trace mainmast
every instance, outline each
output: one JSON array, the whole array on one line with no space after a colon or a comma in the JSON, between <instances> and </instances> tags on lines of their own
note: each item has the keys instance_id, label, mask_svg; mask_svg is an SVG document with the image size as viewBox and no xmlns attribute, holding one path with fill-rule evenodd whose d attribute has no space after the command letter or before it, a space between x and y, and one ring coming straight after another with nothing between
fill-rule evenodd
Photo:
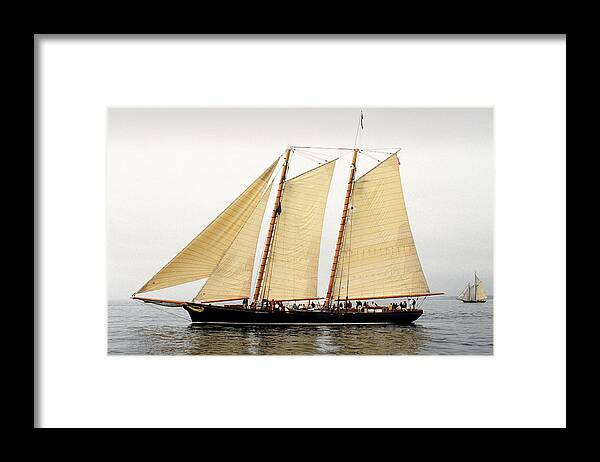
<instances>
[{"instance_id":1,"label":"mainmast","mask_svg":"<svg viewBox=\"0 0 600 462\"><path fill-rule=\"evenodd\" d=\"M284 156L284 161L280 178L276 197L274 205L266 241L262 257L256 284L253 300L253 304L256 308L260 293L264 275L267 260L272 240L275 223L279 208L284 183L288 168L291 150L288 146Z\"/></svg>"},{"instance_id":2,"label":"mainmast","mask_svg":"<svg viewBox=\"0 0 600 462\"><path fill-rule=\"evenodd\" d=\"M356 147L353 151L353 155L345 200L341 219L333 262L326 296L324 303L325 308L329 306L331 299L340 252L347 218L348 207L352 191L355 175L358 150Z\"/></svg>"}]
</instances>

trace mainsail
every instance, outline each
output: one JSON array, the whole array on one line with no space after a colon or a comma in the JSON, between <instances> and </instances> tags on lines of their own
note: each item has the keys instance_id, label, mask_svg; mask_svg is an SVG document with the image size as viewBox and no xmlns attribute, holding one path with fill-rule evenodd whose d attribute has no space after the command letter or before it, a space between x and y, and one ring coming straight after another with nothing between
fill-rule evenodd
<instances>
[{"instance_id":1,"label":"mainsail","mask_svg":"<svg viewBox=\"0 0 600 462\"><path fill-rule=\"evenodd\" d=\"M209 277L213 272L259 204L268 185L279 159L278 159L263 172L249 187L179 253L157 273L136 293L142 293L178 285Z\"/></svg>"},{"instance_id":2,"label":"mainsail","mask_svg":"<svg viewBox=\"0 0 600 462\"><path fill-rule=\"evenodd\" d=\"M264 192L260 201L213 272L209 277L207 282L193 300L195 302L214 300L235 300L249 297L253 269L258 238L263 217L273 182L271 182Z\"/></svg>"},{"instance_id":3,"label":"mainsail","mask_svg":"<svg viewBox=\"0 0 600 462\"><path fill-rule=\"evenodd\" d=\"M419 260L411 231L402 188L397 155L393 154L355 182L351 197L352 205L348 222L345 229L342 250L335 276L332 299L340 299L382 298L395 296L429 294L429 288Z\"/></svg>"},{"instance_id":4,"label":"mainsail","mask_svg":"<svg viewBox=\"0 0 600 462\"><path fill-rule=\"evenodd\" d=\"M331 181L335 165L334 160L286 181L282 198L275 236L269 256L262 294L263 298L279 300L306 299L313 299L317 297L317 277L321 238L324 214Z\"/></svg>"}]
</instances>

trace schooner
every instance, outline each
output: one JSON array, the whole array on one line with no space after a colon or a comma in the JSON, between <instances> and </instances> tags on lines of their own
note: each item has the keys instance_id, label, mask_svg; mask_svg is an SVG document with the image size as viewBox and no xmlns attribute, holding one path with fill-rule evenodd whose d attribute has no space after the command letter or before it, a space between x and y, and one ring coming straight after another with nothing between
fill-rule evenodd
<instances>
[{"instance_id":1,"label":"schooner","mask_svg":"<svg viewBox=\"0 0 600 462\"><path fill-rule=\"evenodd\" d=\"M462 291L458 298L465 303L484 303L487 301L487 297L481 279L480 280L475 272L474 279L474 284L468 283L466 288Z\"/></svg>"},{"instance_id":2,"label":"schooner","mask_svg":"<svg viewBox=\"0 0 600 462\"><path fill-rule=\"evenodd\" d=\"M334 148L353 154L327 291L324 298L317 295L318 266L324 215L331 182L337 158L326 162L293 178L287 178L292 153L311 148L290 146L212 222L134 294L132 298L148 303L166 306L180 306L188 312L193 323L244 324L408 324L420 317L424 311L418 306L378 305L374 300L425 297L443 293L431 293L421 266L411 231L401 182L398 151L386 152L387 158L359 178L355 177L358 154L370 155L367 149ZM207 280L192 301L167 300L140 296L145 293L202 279ZM262 250L255 286L251 287L261 225L280 165L280 170L268 229ZM308 301L308 308L295 305L300 301Z\"/></svg>"}]
</instances>

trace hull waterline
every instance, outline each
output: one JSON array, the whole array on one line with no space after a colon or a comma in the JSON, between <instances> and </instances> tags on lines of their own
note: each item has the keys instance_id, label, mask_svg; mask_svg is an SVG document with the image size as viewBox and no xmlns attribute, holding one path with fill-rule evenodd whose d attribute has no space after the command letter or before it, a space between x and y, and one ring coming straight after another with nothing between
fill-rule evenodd
<instances>
[{"instance_id":1,"label":"hull waterline","mask_svg":"<svg viewBox=\"0 0 600 462\"><path fill-rule=\"evenodd\" d=\"M422 316L423 310L371 312L341 312L319 311L274 311L224 307L202 304L181 305L190 315L192 323L202 324L273 325L304 325L308 324L317 325L371 324L394 324L405 325L410 324Z\"/></svg>"}]
</instances>

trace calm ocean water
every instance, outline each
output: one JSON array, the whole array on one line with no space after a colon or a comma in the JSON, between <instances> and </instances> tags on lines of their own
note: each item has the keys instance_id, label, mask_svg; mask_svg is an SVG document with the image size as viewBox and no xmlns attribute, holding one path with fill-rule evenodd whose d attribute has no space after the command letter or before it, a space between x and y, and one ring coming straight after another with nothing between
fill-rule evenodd
<instances>
[{"instance_id":1,"label":"calm ocean water","mask_svg":"<svg viewBox=\"0 0 600 462\"><path fill-rule=\"evenodd\" d=\"M186 312L181 308L158 307L131 300L108 302L108 353L130 355L238 355L261 354L279 355L356 354L379 355L389 354L452 355L493 355L493 298L482 304L465 304L456 300L428 299L423 306L425 312L412 326L376 325L308 326L237 326L192 325Z\"/></svg>"}]
</instances>

